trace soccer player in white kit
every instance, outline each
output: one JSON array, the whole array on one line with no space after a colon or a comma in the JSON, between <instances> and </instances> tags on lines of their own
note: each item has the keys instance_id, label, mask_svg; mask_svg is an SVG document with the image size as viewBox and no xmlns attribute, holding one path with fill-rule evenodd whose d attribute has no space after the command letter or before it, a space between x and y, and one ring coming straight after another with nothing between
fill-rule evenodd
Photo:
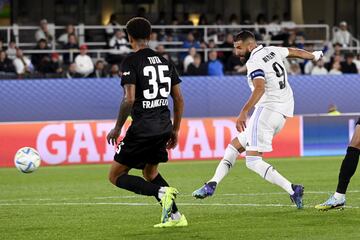
<instances>
[{"instance_id":1,"label":"soccer player in white kit","mask_svg":"<svg viewBox=\"0 0 360 240\"><path fill-rule=\"evenodd\" d=\"M304 186L299 185L295 185L290 182L262 158L263 152L272 152L272 139L283 127L288 117L293 117L294 107L294 100L292 90L288 82L286 69L283 62L285 58L300 58L309 60L318 61L324 54L320 51L316 51L312 53L300 49L292 48L276 47L272 46L266 47L257 44L253 33L246 31L242 31L234 38L234 46L239 57L245 58L246 62L248 83L252 91L252 93L248 100L244 105L237 119L236 125L237 129L240 133L227 147L223 158L220 162L213 177L199 189L193 192L193 196L201 199L213 195L217 185L228 173L230 169L234 166L239 153L246 151L246 166L251 170L257 173L263 178L269 182L279 186L289 193L291 199L299 209L303 207L302 199ZM249 111L254 107L256 107L247 124L246 122Z\"/></svg>"}]
</instances>

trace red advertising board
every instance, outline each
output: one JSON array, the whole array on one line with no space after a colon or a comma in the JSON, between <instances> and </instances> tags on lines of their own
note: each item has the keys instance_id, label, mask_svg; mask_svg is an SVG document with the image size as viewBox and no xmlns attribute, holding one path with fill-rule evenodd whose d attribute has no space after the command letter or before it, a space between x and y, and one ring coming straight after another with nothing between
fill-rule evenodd
<instances>
[{"instance_id":1,"label":"red advertising board","mask_svg":"<svg viewBox=\"0 0 360 240\"><path fill-rule=\"evenodd\" d=\"M106 143L106 135L114 125L113 121L102 120L104 121L72 121L50 122L8 123L4 123L0 124L0 167L8 166L13 166L13 157L18 149L25 146L29 146L37 149L41 156L43 165L86 164L111 162L114 154L114 147ZM222 158L225 149L227 145L238 133L235 127L235 118L189 118L182 121L178 147L170 151L170 159L175 160L197 160L218 159ZM269 157L279 157L300 156L300 123L299 118L295 117L288 120L284 128L275 138L273 144L274 151L265 155ZM121 136L123 137L130 122L127 122L122 132Z\"/></svg>"}]
</instances>

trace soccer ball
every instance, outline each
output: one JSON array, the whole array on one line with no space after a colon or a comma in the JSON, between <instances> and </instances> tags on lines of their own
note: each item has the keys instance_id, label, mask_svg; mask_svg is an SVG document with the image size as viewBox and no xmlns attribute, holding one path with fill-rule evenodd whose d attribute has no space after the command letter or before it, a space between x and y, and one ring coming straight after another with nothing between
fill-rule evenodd
<instances>
[{"instance_id":1,"label":"soccer ball","mask_svg":"<svg viewBox=\"0 0 360 240\"><path fill-rule=\"evenodd\" d=\"M39 153L34 148L28 147L23 147L16 152L14 159L14 163L17 169L23 173L30 173L34 171L39 167L41 163L41 159Z\"/></svg>"}]
</instances>

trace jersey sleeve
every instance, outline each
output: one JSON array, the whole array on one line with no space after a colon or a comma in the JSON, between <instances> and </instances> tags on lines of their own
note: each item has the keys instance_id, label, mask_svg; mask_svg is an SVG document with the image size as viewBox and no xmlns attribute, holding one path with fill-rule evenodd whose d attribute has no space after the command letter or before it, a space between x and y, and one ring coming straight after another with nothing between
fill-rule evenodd
<instances>
[{"instance_id":1,"label":"jersey sleeve","mask_svg":"<svg viewBox=\"0 0 360 240\"><path fill-rule=\"evenodd\" d=\"M265 74L263 66L261 64L257 63L254 61L249 61L246 63L247 71L247 76L252 80L256 78L261 78L265 80Z\"/></svg>"},{"instance_id":2,"label":"jersey sleeve","mask_svg":"<svg viewBox=\"0 0 360 240\"><path fill-rule=\"evenodd\" d=\"M121 85L123 86L126 84L136 84L136 71L132 64L131 63L130 58L125 58L121 65Z\"/></svg>"},{"instance_id":3,"label":"jersey sleeve","mask_svg":"<svg viewBox=\"0 0 360 240\"><path fill-rule=\"evenodd\" d=\"M174 65L170 63L169 66L170 64L170 71L171 85L174 86L182 82L181 81L181 80L175 66Z\"/></svg>"},{"instance_id":4,"label":"jersey sleeve","mask_svg":"<svg viewBox=\"0 0 360 240\"><path fill-rule=\"evenodd\" d=\"M281 56L282 59L284 59L289 55L289 51L288 48L284 47L273 47L276 52L279 56Z\"/></svg>"}]
</instances>

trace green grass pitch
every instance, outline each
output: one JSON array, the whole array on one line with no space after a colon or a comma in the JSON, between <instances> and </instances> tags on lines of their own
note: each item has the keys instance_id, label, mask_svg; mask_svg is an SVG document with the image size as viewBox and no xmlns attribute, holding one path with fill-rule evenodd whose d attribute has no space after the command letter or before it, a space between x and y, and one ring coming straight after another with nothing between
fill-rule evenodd
<instances>
[{"instance_id":1,"label":"green grass pitch","mask_svg":"<svg viewBox=\"0 0 360 240\"><path fill-rule=\"evenodd\" d=\"M218 161L198 161L172 162L161 165L160 171L172 186L177 187L181 193L177 200L181 212L185 214L189 222L188 228L164 229L154 229L152 225L159 222L161 209L153 198L136 195L112 186L107 179L108 165L98 165L51 167L41 167L37 172L30 174L23 174L14 169L0 169L0 239L4 240L81 239L199 239L298 239L360 239L360 178L357 172L352 180L347 197L347 208L343 211L320 212L314 209L315 204L325 201L335 189L342 157L272 159L268 161L281 173L294 183L301 183L305 185L304 210L298 210L290 203L289 196L276 186L266 182L257 175L246 168L243 160L239 160L232 171L219 186L214 197L203 200L196 200L191 197L192 191L201 186L214 172Z\"/></svg>"}]
</instances>

